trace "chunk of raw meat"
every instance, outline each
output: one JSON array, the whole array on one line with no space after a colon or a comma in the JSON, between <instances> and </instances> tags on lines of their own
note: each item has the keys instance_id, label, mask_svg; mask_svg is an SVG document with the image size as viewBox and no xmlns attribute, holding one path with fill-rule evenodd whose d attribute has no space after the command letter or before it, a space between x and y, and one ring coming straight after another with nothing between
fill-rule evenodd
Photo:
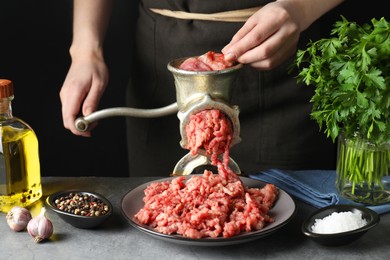
<instances>
[{"instance_id":1,"label":"chunk of raw meat","mask_svg":"<svg viewBox=\"0 0 390 260\"><path fill-rule=\"evenodd\" d=\"M191 57L187 59L181 64L179 68L184 70L195 71L211 71L222 70L231 67L233 64L233 62L227 61L224 58L224 54L218 53L212 51L208 51L208 52L198 57Z\"/></svg>"}]
</instances>

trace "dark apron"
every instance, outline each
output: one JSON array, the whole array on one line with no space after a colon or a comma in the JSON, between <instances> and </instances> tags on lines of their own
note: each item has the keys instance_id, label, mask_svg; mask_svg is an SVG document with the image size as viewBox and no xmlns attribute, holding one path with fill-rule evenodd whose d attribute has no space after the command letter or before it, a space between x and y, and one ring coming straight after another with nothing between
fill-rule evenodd
<instances>
[{"instance_id":1,"label":"dark apron","mask_svg":"<svg viewBox=\"0 0 390 260\"><path fill-rule=\"evenodd\" d=\"M309 101L313 94L313 88L297 84L294 75L288 74L291 59L273 71L259 71L246 66L241 70L233 96L232 104L240 107L241 142L231 148L231 156L238 164L244 173L251 173L270 168L289 169L335 169L335 145L319 129L318 124L310 119L311 105ZM140 6L134 57L127 96L128 107L157 108L176 102L176 96L172 73L167 70L167 63L176 58L200 55L210 50L219 52L244 23L219 22L177 19L156 14L148 10L152 8L169 9L197 13L210 13L241 9L266 4L266 1L242 0L187 0L165 1L143 0ZM127 118L129 164L130 176L169 176L177 162L188 152L180 146L179 118L175 115L153 119L135 118ZM299 48L303 48L309 37L314 40L317 32L314 25L303 33Z\"/></svg>"}]
</instances>

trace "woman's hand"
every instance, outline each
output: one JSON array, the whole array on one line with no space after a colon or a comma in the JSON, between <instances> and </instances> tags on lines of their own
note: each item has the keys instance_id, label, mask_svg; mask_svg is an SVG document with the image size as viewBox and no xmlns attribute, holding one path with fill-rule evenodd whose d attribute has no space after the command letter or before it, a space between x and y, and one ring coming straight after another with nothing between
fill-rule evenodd
<instances>
[{"instance_id":1,"label":"woman's hand","mask_svg":"<svg viewBox=\"0 0 390 260\"><path fill-rule=\"evenodd\" d=\"M231 61L235 60L241 63L249 65L257 69L264 70L269 70L274 68L279 65L295 53L301 32L322 15L344 0L330 0L326 1L316 0L278 0L278 1L267 4L250 17L240 30L235 34L230 43L223 48L221 52L225 54L225 59Z\"/></svg>"},{"instance_id":2,"label":"woman's hand","mask_svg":"<svg viewBox=\"0 0 390 260\"><path fill-rule=\"evenodd\" d=\"M64 82L60 92L60 97L62 104L62 114L64 127L68 129L74 134L87 137L91 136L91 131L82 132L78 131L75 126L75 120L79 115L86 116L90 114L96 110L107 85L109 75L108 70L103 57L103 42L108 25L114 0L74 0L73 21L73 38L70 53L72 59L72 63Z\"/></svg>"},{"instance_id":3,"label":"woman's hand","mask_svg":"<svg viewBox=\"0 0 390 260\"><path fill-rule=\"evenodd\" d=\"M85 57L72 60L72 63L64 82L60 92L60 97L62 104L62 109L63 123L65 128L70 130L74 134L87 137L91 136L90 131L82 132L78 131L75 126L75 121L81 111L82 116L86 116L97 110L98 105L107 85L109 75L107 67L102 57L100 55L96 57Z\"/></svg>"}]
</instances>

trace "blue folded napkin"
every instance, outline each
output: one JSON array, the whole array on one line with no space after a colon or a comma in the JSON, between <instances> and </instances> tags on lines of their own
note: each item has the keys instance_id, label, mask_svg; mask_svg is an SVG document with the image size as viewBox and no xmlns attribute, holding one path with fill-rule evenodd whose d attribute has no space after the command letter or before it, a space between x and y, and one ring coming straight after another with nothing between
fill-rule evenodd
<instances>
[{"instance_id":1,"label":"blue folded napkin","mask_svg":"<svg viewBox=\"0 0 390 260\"><path fill-rule=\"evenodd\" d=\"M274 184L295 198L311 205L317 208L321 208L327 206L337 204L350 204L363 205L352 201L339 196L339 195L336 189L335 182L336 175L335 171L319 170L291 171L272 169L257 173L247 175L251 178ZM375 211L379 214L390 212L390 203L385 204L367 207Z\"/></svg>"}]
</instances>

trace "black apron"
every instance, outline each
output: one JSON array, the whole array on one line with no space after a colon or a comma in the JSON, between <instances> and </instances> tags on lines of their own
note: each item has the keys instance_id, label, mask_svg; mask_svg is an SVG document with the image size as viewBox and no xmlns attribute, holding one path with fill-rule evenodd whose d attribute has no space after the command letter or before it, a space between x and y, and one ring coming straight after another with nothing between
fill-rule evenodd
<instances>
[{"instance_id":1,"label":"black apron","mask_svg":"<svg viewBox=\"0 0 390 260\"><path fill-rule=\"evenodd\" d=\"M288 74L292 58L273 71L259 71L246 66L240 71L233 97L232 104L240 107L241 142L231 148L231 156L240 167L243 173L251 173L270 168L289 169L335 169L335 146L318 127L317 123L310 119L311 105L309 101L314 92L314 88L297 84L294 75ZM177 102L172 73L167 70L167 63L176 58L200 55L210 50L218 52L224 47L243 24L239 22L220 22L178 19L164 16L151 12L149 8L156 8L199 13L211 13L242 9L266 4L270 1L238 0L186 0L166 1L144 0L140 4L135 47L127 96L128 107L147 108L158 108ZM130 176L169 176L175 165L188 151L180 146L179 118L175 115L152 119L138 118L127 118L129 164ZM304 48L309 38L314 39L319 36L315 24L302 34L299 48Z\"/></svg>"}]
</instances>

